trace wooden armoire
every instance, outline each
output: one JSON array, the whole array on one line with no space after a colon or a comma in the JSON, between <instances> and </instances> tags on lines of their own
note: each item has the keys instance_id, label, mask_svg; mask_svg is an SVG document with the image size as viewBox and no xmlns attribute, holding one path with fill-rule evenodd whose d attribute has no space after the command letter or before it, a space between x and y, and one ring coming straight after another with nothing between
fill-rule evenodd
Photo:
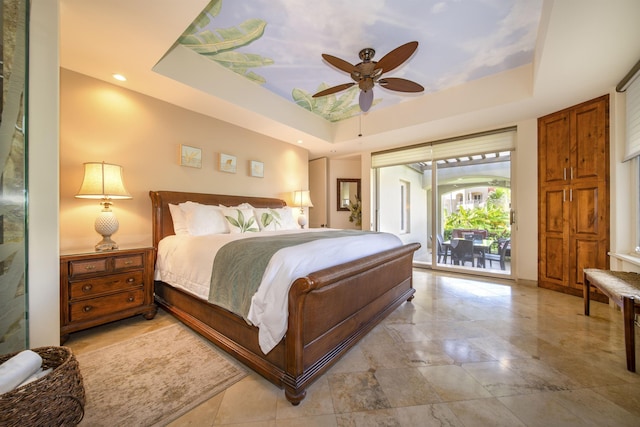
<instances>
[{"instance_id":1,"label":"wooden armoire","mask_svg":"<svg viewBox=\"0 0 640 427\"><path fill-rule=\"evenodd\" d=\"M578 296L583 295L583 268L609 269L608 253L610 239L609 210L609 96L606 95L538 119L538 167L539 223L538 286ZM602 302L608 301L605 296L596 292L591 297Z\"/></svg>"}]
</instances>

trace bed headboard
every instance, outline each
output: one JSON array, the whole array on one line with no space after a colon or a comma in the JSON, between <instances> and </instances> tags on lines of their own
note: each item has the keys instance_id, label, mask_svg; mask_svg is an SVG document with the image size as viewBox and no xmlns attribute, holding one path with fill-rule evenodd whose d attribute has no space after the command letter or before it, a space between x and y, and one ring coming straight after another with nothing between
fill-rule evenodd
<instances>
[{"instance_id":1,"label":"bed headboard","mask_svg":"<svg viewBox=\"0 0 640 427\"><path fill-rule=\"evenodd\" d=\"M166 236L175 234L173 223L169 209L169 204L177 204L189 201L210 205L217 205L234 206L244 203L248 203L257 208L280 208L286 206L286 201L279 199L271 198L211 194L186 192L168 191L150 191L149 193L152 203L152 230L153 246L157 249L158 244L161 239Z\"/></svg>"}]
</instances>

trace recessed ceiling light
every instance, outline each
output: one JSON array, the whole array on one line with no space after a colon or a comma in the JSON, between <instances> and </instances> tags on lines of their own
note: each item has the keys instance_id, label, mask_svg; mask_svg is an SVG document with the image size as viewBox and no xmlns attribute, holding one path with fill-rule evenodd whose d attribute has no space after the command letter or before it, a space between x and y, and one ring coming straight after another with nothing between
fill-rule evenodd
<instances>
[{"instance_id":1,"label":"recessed ceiling light","mask_svg":"<svg viewBox=\"0 0 640 427\"><path fill-rule=\"evenodd\" d=\"M125 81L127 80L125 76L115 73L117 74L113 74L113 78L120 81Z\"/></svg>"},{"instance_id":2,"label":"recessed ceiling light","mask_svg":"<svg viewBox=\"0 0 640 427\"><path fill-rule=\"evenodd\" d=\"M299 139L301 140L297 140L298 145L299 144L303 144L303 140Z\"/></svg>"}]
</instances>

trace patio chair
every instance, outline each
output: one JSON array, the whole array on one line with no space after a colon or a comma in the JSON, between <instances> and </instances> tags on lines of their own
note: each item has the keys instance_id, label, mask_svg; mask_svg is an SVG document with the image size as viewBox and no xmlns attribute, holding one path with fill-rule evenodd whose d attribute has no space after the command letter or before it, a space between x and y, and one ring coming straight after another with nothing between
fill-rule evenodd
<instances>
[{"instance_id":1,"label":"patio chair","mask_svg":"<svg viewBox=\"0 0 640 427\"><path fill-rule=\"evenodd\" d=\"M471 266L475 266L475 262L476 256L474 252L473 240L455 239L451 241L451 259L454 265L460 265L464 266L465 262L471 262Z\"/></svg>"},{"instance_id":2,"label":"patio chair","mask_svg":"<svg viewBox=\"0 0 640 427\"><path fill-rule=\"evenodd\" d=\"M492 268L493 261L499 262L501 270L506 270L506 266L505 259L508 251L510 251L510 239L498 239L498 253L494 254L495 253L486 253L484 257L486 262L488 260Z\"/></svg>"},{"instance_id":3,"label":"patio chair","mask_svg":"<svg viewBox=\"0 0 640 427\"><path fill-rule=\"evenodd\" d=\"M436 236L437 246L437 253L438 257L437 262L440 263L442 258L444 257L444 261L446 264L448 253L448 248L444 245L444 241L443 237L439 232Z\"/></svg>"}]
</instances>

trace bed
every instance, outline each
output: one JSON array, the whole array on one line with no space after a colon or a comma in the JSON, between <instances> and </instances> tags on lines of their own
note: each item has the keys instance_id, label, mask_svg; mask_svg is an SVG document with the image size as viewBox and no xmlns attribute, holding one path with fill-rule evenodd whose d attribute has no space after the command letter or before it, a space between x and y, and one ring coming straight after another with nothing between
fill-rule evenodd
<instances>
[{"instance_id":1,"label":"bed","mask_svg":"<svg viewBox=\"0 0 640 427\"><path fill-rule=\"evenodd\" d=\"M163 281L155 280L155 297L158 305L190 327L285 391L286 399L295 406L305 398L307 386L320 376L377 324L404 302L413 299L412 274L413 253L421 246L416 243L411 243L317 271L295 280L289 290L287 299L288 313L285 336L266 355L262 352L258 340L258 328L249 324L240 316ZM246 202L256 208L283 208L287 204L281 199L167 191L149 191L152 207L153 245L156 249L163 238L176 234L169 206L189 201L206 205L236 206Z\"/></svg>"}]
</instances>

